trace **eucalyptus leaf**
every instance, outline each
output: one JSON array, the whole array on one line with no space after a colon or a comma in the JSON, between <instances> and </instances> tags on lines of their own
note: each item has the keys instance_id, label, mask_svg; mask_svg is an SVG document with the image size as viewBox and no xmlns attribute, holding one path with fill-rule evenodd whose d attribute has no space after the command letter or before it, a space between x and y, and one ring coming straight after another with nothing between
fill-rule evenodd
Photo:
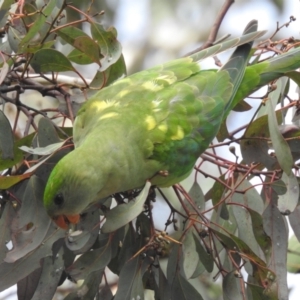
<instances>
[{"instance_id":1,"label":"eucalyptus leaf","mask_svg":"<svg viewBox=\"0 0 300 300\"><path fill-rule=\"evenodd\" d=\"M50 119L43 117L39 120L38 127L38 131L37 136L38 140L38 144L41 148L53 144L58 143L61 141L56 131L53 123Z\"/></svg>"},{"instance_id":2,"label":"eucalyptus leaf","mask_svg":"<svg viewBox=\"0 0 300 300\"><path fill-rule=\"evenodd\" d=\"M68 274L74 279L77 280L86 278L90 274L95 271L101 270L105 268L109 262L111 258L111 250L112 252L110 241L108 241L107 244L99 248L91 250L86 252L77 259L67 270Z\"/></svg>"},{"instance_id":3,"label":"eucalyptus leaf","mask_svg":"<svg viewBox=\"0 0 300 300\"><path fill-rule=\"evenodd\" d=\"M22 205L17 214L11 221L10 227L11 226L13 249L7 253L5 261L12 263L25 256L39 246L46 237L51 226L51 220L48 216L44 208L42 201L43 198L44 184L40 179L33 175L28 182L22 198Z\"/></svg>"},{"instance_id":4,"label":"eucalyptus leaf","mask_svg":"<svg viewBox=\"0 0 300 300\"><path fill-rule=\"evenodd\" d=\"M73 26L67 26L69 27L64 27L60 29L57 33L62 38L76 49L78 50L85 56L93 62L97 63L98 65L100 62L100 49L98 43L95 41L84 32L78 28L77 28Z\"/></svg>"},{"instance_id":5,"label":"eucalyptus leaf","mask_svg":"<svg viewBox=\"0 0 300 300\"><path fill-rule=\"evenodd\" d=\"M6 17L4 16L7 16L12 4L16 3L13 1L15 0L4 0L3 2L2 0L0 11L0 26L1 28L5 25L6 21Z\"/></svg>"},{"instance_id":6,"label":"eucalyptus leaf","mask_svg":"<svg viewBox=\"0 0 300 300\"><path fill-rule=\"evenodd\" d=\"M13 263L3 262L0 265L1 272L0 275L0 292L8 288L40 267L40 259L47 257L52 255L52 247L53 243L65 235L62 230L56 230L53 225L48 231L43 241L39 244L37 248L30 252Z\"/></svg>"},{"instance_id":7,"label":"eucalyptus leaf","mask_svg":"<svg viewBox=\"0 0 300 300\"><path fill-rule=\"evenodd\" d=\"M92 36L96 41L100 48L101 52L101 53L104 57L100 60L101 66L101 71L105 70L111 65L118 61L122 53L122 49L120 44L117 40L116 38L117 34L116 30L112 27L111 27L106 30L104 28L102 24L95 22L94 21L91 25L91 30Z\"/></svg>"},{"instance_id":8,"label":"eucalyptus leaf","mask_svg":"<svg viewBox=\"0 0 300 300\"><path fill-rule=\"evenodd\" d=\"M193 236L192 229L188 230L183 240L183 268L185 275L187 279L191 278L195 271L199 260L199 255L196 250L196 245L195 240Z\"/></svg>"},{"instance_id":9,"label":"eucalyptus leaf","mask_svg":"<svg viewBox=\"0 0 300 300\"><path fill-rule=\"evenodd\" d=\"M192 299L203 300L202 296L201 296L195 288L179 273L177 273L171 289L171 299L191 300Z\"/></svg>"},{"instance_id":10,"label":"eucalyptus leaf","mask_svg":"<svg viewBox=\"0 0 300 300\"><path fill-rule=\"evenodd\" d=\"M44 258L42 262L42 271L38 277L39 279L37 287L31 300L39 300L43 298L46 299L50 299L54 296L59 281L62 273L64 269L63 266L63 247L57 254L55 258L50 256Z\"/></svg>"},{"instance_id":11,"label":"eucalyptus leaf","mask_svg":"<svg viewBox=\"0 0 300 300\"><path fill-rule=\"evenodd\" d=\"M130 300L134 299L132 297L133 292L132 290L134 286L135 290L135 291L140 292L140 283L136 282L139 270L139 266L140 258L136 257L132 259L126 262L126 263L122 269L120 274L118 286L118 289L115 295L114 300ZM139 294L140 299L141 299L145 298L143 294ZM134 293L136 298L137 295Z\"/></svg>"},{"instance_id":12,"label":"eucalyptus leaf","mask_svg":"<svg viewBox=\"0 0 300 300\"><path fill-rule=\"evenodd\" d=\"M24 278L20 280L17 284L17 291L18 299L27 300L31 300L33 295L35 292L38 286L39 281L42 271L42 267L40 267ZM43 265L43 260L42 263Z\"/></svg>"},{"instance_id":13,"label":"eucalyptus leaf","mask_svg":"<svg viewBox=\"0 0 300 300\"><path fill-rule=\"evenodd\" d=\"M28 32L25 36L21 41L19 45L19 50L20 52L24 51L29 44L36 43L37 41L41 41L44 37L39 35L44 31L41 30L42 26L45 26L50 27L50 25L48 25L46 21L47 19L51 14L54 10L55 6L57 2L56 0L50 0L45 7L43 7L42 11L38 11L38 19L33 23Z\"/></svg>"},{"instance_id":14,"label":"eucalyptus leaf","mask_svg":"<svg viewBox=\"0 0 300 300\"><path fill-rule=\"evenodd\" d=\"M92 299L101 299L105 300L106 299L100 297L101 293L99 293L99 286L104 273L104 269L100 269L102 270L95 271L86 276L85 280L84 281L80 287L74 292L69 293L67 297L64 298L64 300L71 300ZM107 299L111 300L112 298Z\"/></svg>"},{"instance_id":15,"label":"eucalyptus leaf","mask_svg":"<svg viewBox=\"0 0 300 300\"><path fill-rule=\"evenodd\" d=\"M287 263L287 268L288 272L293 273L299 273L300 269L300 244L296 236L294 234L289 240L288 244Z\"/></svg>"},{"instance_id":16,"label":"eucalyptus leaf","mask_svg":"<svg viewBox=\"0 0 300 300\"><path fill-rule=\"evenodd\" d=\"M99 226L100 220L99 211L96 207L92 207L82 216L80 221L77 225L77 234L70 234L66 239L66 246L76 254L80 254L88 251L95 242L99 234Z\"/></svg>"},{"instance_id":17,"label":"eucalyptus leaf","mask_svg":"<svg viewBox=\"0 0 300 300\"><path fill-rule=\"evenodd\" d=\"M9 121L1 109L0 111L0 152L3 160L9 159L13 160L14 158L14 153L13 149L14 145L14 139L12 130Z\"/></svg>"},{"instance_id":18,"label":"eucalyptus leaf","mask_svg":"<svg viewBox=\"0 0 300 300\"><path fill-rule=\"evenodd\" d=\"M36 52L35 53L31 62L32 67L36 70L35 71L40 73L52 71L52 72L56 72L71 71L77 72L73 66L72 65L70 61L64 54L57 50L53 49L49 49L45 48L46 49L41 49Z\"/></svg>"},{"instance_id":19,"label":"eucalyptus leaf","mask_svg":"<svg viewBox=\"0 0 300 300\"><path fill-rule=\"evenodd\" d=\"M285 219L280 212L277 207L275 203L276 195L272 195L270 202L266 208L263 214L264 222L264 229L273 242L273 249L271 258L268 263L270 268L275 272L276 276L276 282L275 279L275 275L269 276L268 281L273 279L273 283L275 286L278 293L278 299L288 299L288 292L286 272L287 272L286 258L287 254L288 230L288 226Z\"/></svg>"},{"instance_id":20,"label":"eucalyptus leaf","mask_svg":"<svg viewBox=\"0 0 300 300\"><path fill-rule=\"evenodd\" d=\"M13 150L14 154L13 155L14 159L2 159L2 157L0 157L0 171L12 167L17 164L24 159L23 158L24 153L19 148L23 146L30 146L31 143L34 136L34 134L30 134L21 139L17 140L14 144L14 146Z\"/></svg>"},{"instance_id":21,"label":"eucalyptus leaf","mask_svg":"<svg viewBox=\"0 0 300 300\"><path fill-rule=\"evenodd\" d=\"M294 233L298 240L299 242L300 240L300 228L299 224L300 216L300 206L296 206L298 207L287 217L289 217L289 221Z\"/></svg>"},{"instance_id":22,"label":"eucalyptus leaf","mask_svg":"<svg viewBox=\"0 0 300 300\"><path fill-rule=\"evenodd\" d=\"M7 245L7 241L9 241L10 240L11 232L10 224L12 219L15 217L16 211L15 211L10 203L7 203L4 208L4 210L1 216L0 221L0 229L1 227L0 236L0 261L3 261L8 251Z\"/></svg>"},{"instance_id":23,"label":"eucalyptus leaf","mask_svg":"<svg viewBox=\"0 0 300 300\"><path fill-rule=\"evenodd\" d=\"M49 146L43 147L32 148L25 146L24 146L18 147L25 152L27 152L31 154L41 155L43 156L50 155L61 147L65 142L63 141L64 142L60 142L48 145Z\"/></svg>"},{"instance_id":24,"label":"eucalyptus leaf","mask_svg":"<svg viewBox=\"0 0 300 300\"><path fill-rule=\"evenodd\" d=\"M193 237L195 242L197 252L200 260L208 273L212 272L213 270L214 263L212 255L205 250L200 241L195 234L196 233L193 233Z\"/></svg>"},{"instance_id":25,"label":"eucalyptus leaf","mask_svg":"<svg viewBox=\"0 0 300 300\"><path fill-rule=\"evenodd\" d=\"M282 175L282 180L285 184L287 189L287 191L285 194L281 195L278 196L278 208L282 214L289 214L294 211L298 204L299 194L299 184L296 177L292 172L288 176L284 171Z\"/></svg>"},{"instance_id":26,"label":"eucalyptus leaf","mask_svg":"<svg viewBox=\"0 0 300 300\"><path fill-rule=\"evenodd\" d=\"M148 180L144 187L136 199L132 200L127 204L123 204L119 205L106 213L106 223L102 226L101 231L102 233L106 233L114 231L119 228L125 225L131 221L139 215L143 210L145 201L147 198L151 184Z\"/></svg>"},{"instance_id":27,"label":"eucalyptus leaf","mask_svg":"<svg viewBox=\"0 0 300 300\"><path fill-rule=\"evenodd\" d=\"M240 279L236 276L235 275L234 271L227 273L223 280L223 281L222 285L223 289L224 300L231 300L233 299L238 300L242 300L244 299L243 294L241 287Z\"/></svg>"},{"instance_id":28,"label":"eucalyptus leaf","mask_svg":"<svg viewBox=\"0 0 300 300\"><path fill-rule=\"evenodd\" d=\"M291 169L293 165L293 160L291 152L289 147L287 143L280 132L277 121L276 116L272 102L273 101L267 101L268 119L269 128L271 140L280 166L288 176L291 174ZM284 79L279 79L280 82Z\"/></svg>"}]
</instances>

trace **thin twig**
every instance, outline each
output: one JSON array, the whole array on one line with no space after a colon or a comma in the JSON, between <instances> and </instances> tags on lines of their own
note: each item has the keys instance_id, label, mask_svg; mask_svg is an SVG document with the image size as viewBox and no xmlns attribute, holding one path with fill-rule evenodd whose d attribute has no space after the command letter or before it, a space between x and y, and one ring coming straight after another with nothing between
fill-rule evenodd
<instances>
[{"instance_id":1,"label":"thin twig","mask_svg":"<svg viewBox=\"0 0 300 300\"><path fill-rule=\"evenodd\" d=\"M218 33L220 26L222 22L230 7L234 2L234 0L226 0L219 13L213 25L208 38L206 42L201 46L194 50L186 54L185 56L189 56L200 51L209 47L213 45L216 40L216 37Z\"/></svg>"}]
</instances>

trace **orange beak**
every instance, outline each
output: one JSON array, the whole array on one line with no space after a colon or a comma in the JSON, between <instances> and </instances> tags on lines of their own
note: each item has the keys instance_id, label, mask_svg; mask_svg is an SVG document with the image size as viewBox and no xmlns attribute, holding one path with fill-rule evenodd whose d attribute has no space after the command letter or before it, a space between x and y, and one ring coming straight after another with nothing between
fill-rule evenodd
<instances>
[{"instance_id":1,"label":"orange beak","mask_svg":"<svg viewBox=\"0 0 300 300\"><path fill-rule=\"evenodd\" d=\"M53 218L53 220L60 228L64 229L68 229L70 223L72 224L76 224L78 223L80 219L80 215L79 214L77 215L60 215Z\"/></svg>"}]
</instances>

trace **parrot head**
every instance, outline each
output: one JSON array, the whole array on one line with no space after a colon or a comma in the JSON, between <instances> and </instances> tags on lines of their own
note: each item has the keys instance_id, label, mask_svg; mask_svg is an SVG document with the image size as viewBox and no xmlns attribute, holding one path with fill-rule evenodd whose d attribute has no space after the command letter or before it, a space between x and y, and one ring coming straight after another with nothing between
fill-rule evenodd
<instances>
[{"instance_id":1,"label":"parrot head","mask_svg":"<svg viewBox=\"0 0 300 300\"><path fill-rule=\"evenodd\" d=\"M92 189L90 179L92 174L86 174L74 161L70 163L69 159L69 155L67 155L61 160L60 160L51 173L46 186L44 194L44 205L48 214L58 226L64 229L67 229L69 224L75 224L79 222L80 218L80 213L86 209L92 201L87 201L97 196L97 192Z\"/></svg>"}]
</instances>

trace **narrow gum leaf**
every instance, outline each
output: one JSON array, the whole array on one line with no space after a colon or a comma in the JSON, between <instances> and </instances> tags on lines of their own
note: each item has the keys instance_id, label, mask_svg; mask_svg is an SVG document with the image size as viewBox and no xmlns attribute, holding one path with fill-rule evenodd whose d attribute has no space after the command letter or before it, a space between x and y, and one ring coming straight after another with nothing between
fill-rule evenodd
<instances>
[{"instance_id":1,"label":"narrow gum leaf","mask_svg":"<svg viewBox=\"0 0 300 300\"><path fill-rule=\"evenodd\" d=\"M287 143L280 132L277 121L275 111L273 106L272 101L268 100L266 106L267 104L268 116L268 122L271 140L275 151L278 162L281 167L288 176L290 175L292 171L291 171L293 164L293 160L291 152L289 147ZM273 96L270 93L271 97Z\"/></svg>"},{"instance_id":2,"label":"narrow gum leaf","mask_svg":"<svg viewBox=\"0 0 300 300\"><path fill-rule=\"evenodd\" d=\"M145 201L148 195L149 190L151 186L151 184L148 180L145 185L145 186L136 199L132 200L127 204L123 204L119 205L111 210L106 214L106 223L102 226L101 231L102 233L106 233L114 231L123 226L137 217L143 210Z\"/></svg>"}]
</instances>

